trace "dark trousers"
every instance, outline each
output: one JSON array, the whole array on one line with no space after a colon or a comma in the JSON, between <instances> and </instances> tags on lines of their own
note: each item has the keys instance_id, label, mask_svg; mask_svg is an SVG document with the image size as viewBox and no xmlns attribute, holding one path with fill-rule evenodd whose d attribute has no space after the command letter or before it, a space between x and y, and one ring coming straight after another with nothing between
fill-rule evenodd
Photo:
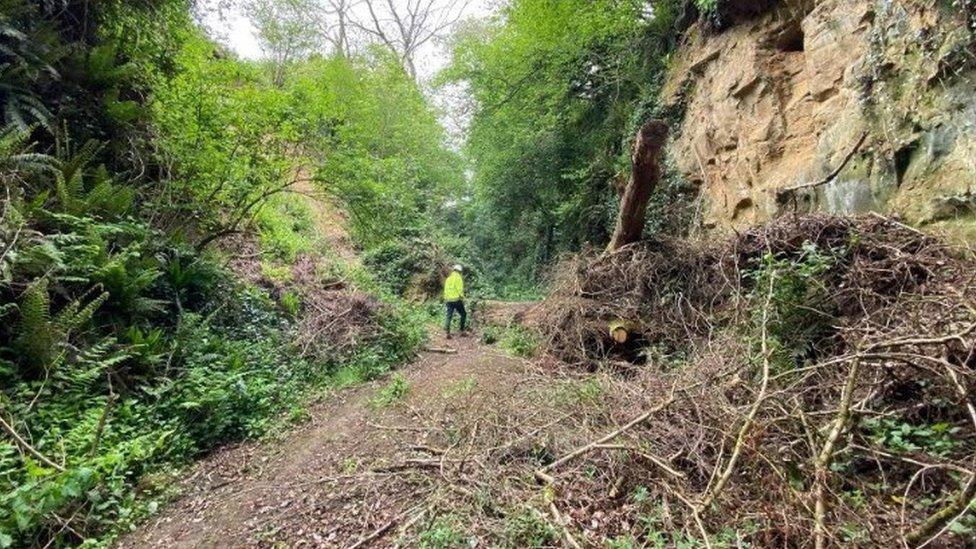
<instances>
[{"instance_id":1,"label":"dark trousers","mask_svg":"<svg viewBox=\"0 0 976 549\"><path fill-rule=\"evenodd\" d=\"M466 312L463 300L458 300L454 301L445 302L446 308L446 315L445 330L449 335L450 331L451 325L455 311L460 315L460 330L464 332L466 325Z\"/></svg>"}]
</instances>

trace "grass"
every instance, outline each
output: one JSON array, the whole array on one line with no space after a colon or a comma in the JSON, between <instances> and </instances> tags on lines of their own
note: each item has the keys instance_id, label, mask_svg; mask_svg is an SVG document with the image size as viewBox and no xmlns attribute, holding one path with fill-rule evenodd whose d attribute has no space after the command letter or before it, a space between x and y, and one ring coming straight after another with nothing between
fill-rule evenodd
<instances>
[{"instance_id":1,"label":"grass","mask_svg":"<svg viewBox=\"0 0 976 549\"><path fill-rule=\"evenodd\" d=\"M605 390L603 385L598 378L587 378L581 380L567 379L558 381L552 385L550 399L556 404L561 406L585 404L597 402L603 395Z\"/></svg>"},{"instance_id":2,"label":"grass","mask_svg":"<svg viewBox=\"0 0 976 549\"><path fill-rule=\"evenodd\" d=\"M371 405L376 409L388 407L401 400L408 394L410 386L409 383L403 375L399 373L395 373L387 384L379 389L370 401Z\"/></svg>"},{"instance_id":3,"label":"grass","mask_svg":"<svg viewBox=\"0 0 976 549\"><path fill-rule=\"evenodd\" d=\"M333 377L333 386L338 389L345 388L356 385L365 381L366 377L362 369L355 365L350 364L341 367L337 369Z\"/></svg>"},{"instance_id":4,"label":"grass","mask_svg":"<svg viewBox=\"0 0 976 549\"><path fill-rule=\"evenodd\" d=\"M466 378L451 384L442 391L442 396L449 399L467 395L474 391L477 386L477 380L474 378Z\"/></svg>"},{"instance_id":5,"label":"grass","mask_svg":"<svg viewBox=\"0 0 976 549\"><path fill-rule=\"evenodd\" d=\"M522 358L532 358L538 354L540 343L538 336L526 328L519 325L512 325L507 327L493 326L487 326L483 329L481 339L484 344L497 344L511 355Z\"/></svg>"},{"instance_id":6,"label":"grass","mask_svg":"<svg viewBox=\"0 0 976 549\"><path fill-rule=\"evenodd\" d=\"M273 198L267 206L261 210L257 218L258 233L261 250L286 263L292 263L298 255L311 252L316 247L311 208L306 197L298 195L280 195Z\"/></svg>"}]
</instances>

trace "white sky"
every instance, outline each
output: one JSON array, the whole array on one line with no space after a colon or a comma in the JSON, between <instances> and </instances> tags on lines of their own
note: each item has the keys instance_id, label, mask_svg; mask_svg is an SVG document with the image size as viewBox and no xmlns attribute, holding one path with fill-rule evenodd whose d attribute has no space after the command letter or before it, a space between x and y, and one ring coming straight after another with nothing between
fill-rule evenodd
<instances>
[{"instance_id":1,"label":"white sky","mask_svg":"<svg viewBox=\"0 0 976 549\"><path fill-rule=\"evenodd\" d=\"M258 59L262 57L262 52L257 40L254 26L242 13L239 7L231 7L219 15L212 9L207 10L206 25L217 34L216 38L225 44L243 58ZM419 79L425 82L448 62L448 53L442 44L431 41L422 47L415 60ZM464 19L488 16L501 0L469 0L463 14ZM221 0L205 0L204 5L208 7L215 7ZM435 0L435 6L439 3L447 4L452 0ZM405 0L395 0L396 3L401 3Z\"/></svg>"}]
</instances>

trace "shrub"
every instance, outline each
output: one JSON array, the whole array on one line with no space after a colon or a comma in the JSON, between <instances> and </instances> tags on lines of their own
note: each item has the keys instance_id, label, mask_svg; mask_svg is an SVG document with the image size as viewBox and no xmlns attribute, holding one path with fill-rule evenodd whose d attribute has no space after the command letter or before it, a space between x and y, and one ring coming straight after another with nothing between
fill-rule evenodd
<instances>
[{"instance_id":1,"label":"shrub","mask_svg":"<svg viewBox=\"0 0 976 549\"><path fill-rule=\"evenodd\" d=\"M363 262L380 284L395 295L405 295L408 291L415 296L424 298L437 296L441 288L442 278L449 265L448 261L439 248L428 240L417 238L404 241L388 241L366 252L363 257Z\"/></svg>"}]
</instances>

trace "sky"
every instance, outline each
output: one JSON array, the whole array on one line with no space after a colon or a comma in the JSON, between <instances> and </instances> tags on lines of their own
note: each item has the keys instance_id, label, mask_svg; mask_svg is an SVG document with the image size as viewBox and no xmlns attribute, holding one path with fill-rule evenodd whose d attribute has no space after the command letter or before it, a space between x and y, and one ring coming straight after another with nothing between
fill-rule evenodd
<instances>
[{"instance_id":1,"label":"sky","mask_svg":"<svg viewBox=\"0 0 976 549\"><path fill-rule=\"evenodd\" d=\"M243 58L250 59L260 59L263 54L256 38L255 28L238 7L232 7L219 14L213 9L206 10L206 23L212 32L216 32L217 38ZM419 53L415 61L417 65L419 79L424 82L447 64L448 53L442 44L433 41L426 44ZM488 16L500 0L468 0L464 13L464 18L474 18ZM204 5L214 7L221 0L206 0ZM435 5L452 3L452 0L435 0ZM408 0L394 0L399 5Z\"/></svg>"},{"instance_id":2,"label":"sky","mask_svg":"<svg viewBox=\"0 0 976 549\"><path fill-rule=\"evenodd\" d=\"M415 62L421 87L428 96L446 133L446 146L459 151L463 144L471 119L470 97L465 84L461 83L433 88L425 84L449 62L449 53L442 42L436 40L426 43L416 56ZM224 44L244 59L260 59L263 55L256 36L256 30L239 6L233 7L237 0L203 0L204 23L213 37ZM461 0L467 3L462 18L467 19L487 17L506 0ZM434 0L435 6L448 4L456 0ZM232 6L218 12L217 4L228 4ZM392 0L397 5L411 0Z\"/></svg>"}]
</instances>

